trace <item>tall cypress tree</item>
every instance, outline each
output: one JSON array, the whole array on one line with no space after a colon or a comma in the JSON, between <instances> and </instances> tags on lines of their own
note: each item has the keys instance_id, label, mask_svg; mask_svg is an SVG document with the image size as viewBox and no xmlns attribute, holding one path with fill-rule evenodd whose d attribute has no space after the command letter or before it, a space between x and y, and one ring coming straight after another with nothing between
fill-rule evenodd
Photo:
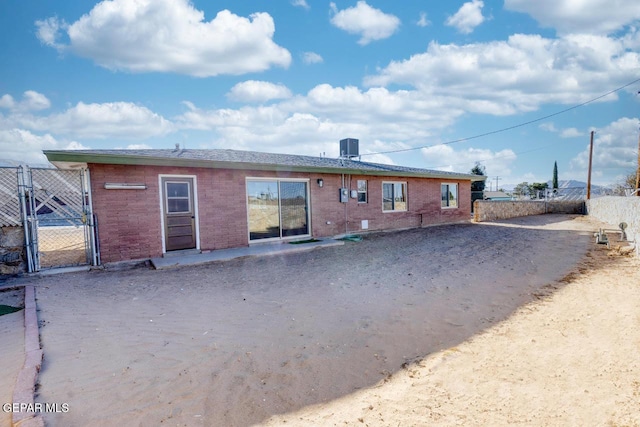
<instances>
[{"instance_id":1,"label":"tall cypress tree","mask_svg":"<svg viewBox=\"0 0 640 427\"><path fill-rule=\"evenodd\" d=\"M558 187L558 175L557 162L558 161L554 162L553 176L552 183L552 187L553 189L557 189Z\"/></svg>"}]
</instances>

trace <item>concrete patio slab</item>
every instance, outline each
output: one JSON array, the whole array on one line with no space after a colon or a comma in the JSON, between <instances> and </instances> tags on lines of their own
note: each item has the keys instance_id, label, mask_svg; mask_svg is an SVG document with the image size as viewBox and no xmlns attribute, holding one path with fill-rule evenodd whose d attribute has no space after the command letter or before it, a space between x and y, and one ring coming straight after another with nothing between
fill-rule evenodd
<instances>
[{"instance_id":1,"label":"concrete patio slab","mask_svg":"<svg viewBox=\"0 0 640 427\"><path fill-rule=\"evenodd\" d=\"M344 241L329 239L324 239L306 243L299 243L295 244L291 243L260 244L247 247L217 250L209 252L197 253L199 254L188 253L182 256L174 254L167 257L152 258L151 263L155 269L159 270L184 266L197 265L219 261L227 261L235 258L261 256L280 255L311 250L321 247L339 246L344 245Z\"/></svg>"}]
</instances>

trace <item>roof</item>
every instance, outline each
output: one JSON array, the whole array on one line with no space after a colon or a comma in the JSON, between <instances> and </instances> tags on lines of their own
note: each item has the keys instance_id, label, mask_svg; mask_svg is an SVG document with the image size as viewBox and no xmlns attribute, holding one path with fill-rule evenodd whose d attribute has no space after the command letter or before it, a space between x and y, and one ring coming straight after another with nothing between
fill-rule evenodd
<instances>
[{"instance_id":1,"label":"roof","mask_svg":"<svg viewBox=\"0 0 640 427\"><path fill-rule=\"evenodd\" d=\"M45 150L44 153L50 162L60 168L84 166L89 163L106 164L139 165L172 166L214 168L265 170L282 171L371 175L404 176L433 178L456 179L476 181L485 180L485 176L470 174L364 162L346 159L270 153L224 149L154 149L134 150L122 149L120 150Z\"/></svg>"}]
</instances>

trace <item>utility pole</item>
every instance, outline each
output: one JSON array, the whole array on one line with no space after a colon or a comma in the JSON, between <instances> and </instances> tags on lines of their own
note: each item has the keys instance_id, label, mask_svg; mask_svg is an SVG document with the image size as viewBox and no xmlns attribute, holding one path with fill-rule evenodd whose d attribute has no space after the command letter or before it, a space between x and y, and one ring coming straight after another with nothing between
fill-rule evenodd
<instances>
[{"instance_id":1,"label":"utility pole","mask_svg":"<svg viewBox=\"0 0 640 427\"><path fill-rule=\"evenodd\" d=\"M496 191L499 191L499 187L498 183L500 179L499 176L496 176L495 181L496 179Z\"/></svg>"},{"instance_id":2,"label":"utility pole","mask_svg":"<svg viewBox=\"0 0 640 427\"><path fill-rule=\"evenodd\" d=\"M592 165L593 145L594 135L595 131L591 131L590 136L590 149L589 160L588 171L587 192L587 200L590 200L591 192L591 183Z\"/></svg>"}]
</instances>

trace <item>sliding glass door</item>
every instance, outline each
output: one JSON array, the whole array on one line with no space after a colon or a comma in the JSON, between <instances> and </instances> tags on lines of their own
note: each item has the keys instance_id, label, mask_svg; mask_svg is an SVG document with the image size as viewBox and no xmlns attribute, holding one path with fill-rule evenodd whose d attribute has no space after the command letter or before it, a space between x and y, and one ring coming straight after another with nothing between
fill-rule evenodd
<instances>
[{"instance_id":1,"label":"sliding glass door","mask_svg":"<svg viewBox=\"0 0 640 427\"><path fill-rule=\"evenodd\" d=\"M249 228L249 237L250 241L265 239L276 239L294 236L310 235L309 225L308 181L260 179L247 179L247 201Z\"/></svg>"}]
</instances>

